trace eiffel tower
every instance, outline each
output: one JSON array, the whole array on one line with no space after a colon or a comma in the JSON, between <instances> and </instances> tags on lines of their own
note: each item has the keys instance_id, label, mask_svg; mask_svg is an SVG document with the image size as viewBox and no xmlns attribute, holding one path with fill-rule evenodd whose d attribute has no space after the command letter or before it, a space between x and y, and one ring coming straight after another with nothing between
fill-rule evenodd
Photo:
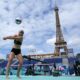
<instances>
[{"instance_id":1,"label":"eiffel tower","mask_svg":"<svg viewBox=\"0 0 80 80\"><path fill-rule=\"evenodd\" d=\"M56 39L55 46L54 55L59 56L65 55L67 57L68 54L67 43L64 39L63 34L61 28L59 16L58 10L59 12L58 6L55 6L54 11L55 11L56 23ZM62 52L61 53L61 51L62 51Z\"/></svg>"}]
</instances>

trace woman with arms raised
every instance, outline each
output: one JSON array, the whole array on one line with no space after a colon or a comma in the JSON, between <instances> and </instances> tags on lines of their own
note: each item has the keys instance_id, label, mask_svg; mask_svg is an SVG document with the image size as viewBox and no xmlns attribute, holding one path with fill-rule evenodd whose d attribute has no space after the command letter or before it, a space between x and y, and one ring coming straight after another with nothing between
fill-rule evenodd
<instances>
[{"instance_id":1,"label":"woman with arms raised","mask_svg":"<svg viewBox=\"0 0 80 80\"><path fill-rule=\"evenodd\" d=\"M19 61L18 69L17 73L17 77L20 78L20 70L22 66L23 60L23 58L21 52L21 47L23 39L24 31L22 30L20 31L19 32L17 35L4 37L3 39L5 40L10 39L10 40L14 40L14 44L12 48L11 52L9 56L8 61L6 72L6 77L8 80L9 76L8 78L9 74L10 66L12 62L13 58L15 58L15 55Z\"/></svg>"}]
</instances>

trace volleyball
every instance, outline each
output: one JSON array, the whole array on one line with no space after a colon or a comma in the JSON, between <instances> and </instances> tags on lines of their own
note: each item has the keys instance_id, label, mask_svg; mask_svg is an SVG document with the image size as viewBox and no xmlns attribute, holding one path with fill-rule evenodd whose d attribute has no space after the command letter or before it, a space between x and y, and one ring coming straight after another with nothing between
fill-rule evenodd
<instances>
[{"instance_id":1,"label":"volleyball","mask_svg":"<svg viewBox=\"0 0 80 80\"><path fill-rule=\"evenodd\" d=\"M22 22L22 20L21 19L17 19L15 20L16 24L21 24Z\"/></svg>"}]
</instances>

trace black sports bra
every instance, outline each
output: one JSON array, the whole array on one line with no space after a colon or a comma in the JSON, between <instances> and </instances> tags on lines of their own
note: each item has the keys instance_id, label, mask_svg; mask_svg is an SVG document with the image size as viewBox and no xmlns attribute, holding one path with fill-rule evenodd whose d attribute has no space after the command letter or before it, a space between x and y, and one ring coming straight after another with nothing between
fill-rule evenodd
<instances>
[{"instance_id":1,"label":"black sports bra","mask_svg":"<svg viewBox=\"0 0 80 80\"><path fill-rule=\"evenodd\" d=\"M21 45L22 45L22 42L15 40L14 39L14 44Z\"/></svg>"}]
</instances>

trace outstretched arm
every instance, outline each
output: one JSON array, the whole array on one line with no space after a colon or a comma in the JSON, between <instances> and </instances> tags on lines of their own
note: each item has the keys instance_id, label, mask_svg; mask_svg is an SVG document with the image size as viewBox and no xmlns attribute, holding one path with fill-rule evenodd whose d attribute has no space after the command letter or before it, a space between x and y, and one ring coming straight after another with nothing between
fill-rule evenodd
<instances>
[{"instance_id":1,"label":"outstretched arm","mask_svg":"<svg viewBox=\"0 0 80 80\"><path fill-rule=\"evenodd\" d=\"M8 36L3 38L3 40L11 39L15 39L18 40L22 38L23 37L19 36L15 35L16 36Z\"/></svg>"}]
</instances>

